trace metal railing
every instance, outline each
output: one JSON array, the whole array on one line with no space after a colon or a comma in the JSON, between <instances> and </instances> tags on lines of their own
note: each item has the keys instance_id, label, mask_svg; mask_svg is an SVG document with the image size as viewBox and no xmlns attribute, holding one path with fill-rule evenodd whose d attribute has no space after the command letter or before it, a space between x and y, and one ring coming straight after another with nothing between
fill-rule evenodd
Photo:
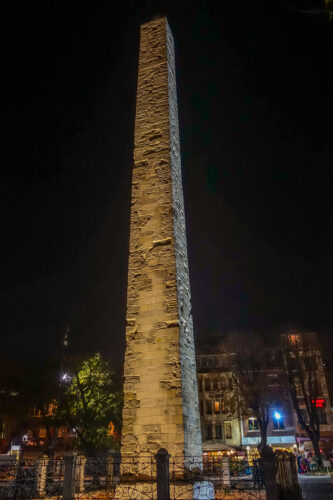
<instances>
[{"instance_id":1,"label":"metal railing","mask_svg":"<svg viewBox=\"0 0 333 500\"><path fill-rule=\"evenodd\" d=\"M45 458L16 460L12 460L9 456L8 460L1 460L0 465L0 499L38 498L49 497L62 498L63 488L64 466L63 460L58 460Z\"/></svg>"},{"instance_id":2,"label":"metal railing","mask_svg":"<svg viewBox=\"0 0 333 500\"><path fill-rule=\"evenodd\" d=\"M0 461L0 499L46 498L70 500L78 498L156 499L171 500L193 498L224 498L226 494L237 493L237 497L246 500L250 498L264 499L264 478L262 461L256 460L251 467L245 459L231 458L226 456L214 457L185 457L171 457L166 450L160 450L156 455L121 456L116 454L101 458L87 458L83 456L70 455L60 459L39 458L35 460L16 460Z\"/></svg>"}]
</instances>

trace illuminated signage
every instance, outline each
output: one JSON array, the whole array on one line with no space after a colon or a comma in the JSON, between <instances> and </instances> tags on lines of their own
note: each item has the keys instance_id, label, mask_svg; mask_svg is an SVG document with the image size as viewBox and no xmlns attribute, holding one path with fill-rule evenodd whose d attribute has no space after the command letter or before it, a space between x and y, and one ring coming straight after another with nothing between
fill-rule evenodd
<instances>
[{"instance_id":1,"label":"illuminated signage","mask_svg":"<svg viewBox=\"0 0 333 500\"><path fill-rule=\"evenodd\" d=\"M324 408L326 406L325 403L325 399L323 398L315 398L317 399L312 399L312 404L317 408Z\"/></svg>"}]
</instances>

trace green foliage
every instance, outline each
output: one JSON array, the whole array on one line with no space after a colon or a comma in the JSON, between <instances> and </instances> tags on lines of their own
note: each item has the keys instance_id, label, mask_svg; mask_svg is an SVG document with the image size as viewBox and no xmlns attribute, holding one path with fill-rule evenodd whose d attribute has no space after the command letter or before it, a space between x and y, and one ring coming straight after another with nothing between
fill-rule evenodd
<instances>
[{"instance_id":1,"label":"green foliage","mask_svg":"<svg viewBox=\"0 0 333 500\"><path fill-rule=\"evenodd\" d=\"M67 425L76 430L77 436L77 448L88 455L117 446L117 441L114 435L110 435L110 422L114 425L116 432L120 430L121 422L122 394L116 390L114 375L108 363L97 353L82 363L74 372L71 382L62 392L58 407L55 413L55 417L60 425Z\"/></svg>"}]
</instances>

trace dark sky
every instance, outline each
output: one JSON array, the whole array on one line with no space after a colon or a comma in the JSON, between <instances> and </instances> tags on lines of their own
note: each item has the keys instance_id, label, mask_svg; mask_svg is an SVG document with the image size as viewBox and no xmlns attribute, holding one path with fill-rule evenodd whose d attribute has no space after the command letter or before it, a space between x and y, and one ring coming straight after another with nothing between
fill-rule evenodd
<instances>
[{"instance_id":1,"label":"dark sky","mask_svg":"<svg viewBox=\"0 0 333 500\"><path fill-rule=\"evenodd\" d=\"M333 269L332 246L332 79L332 28L324 14L306 13L307 1L198 1L156 2L123 0L117 8L113 1L65 2L60 1L9 3L2 16L6 27L2 49L5 116L1 166L1 359L37 360L59 351L60 339L66 323L71 324L73 352L80 353L102 350L120 367L124 345L131 170L133 143L136 79L140 24L156 14L167 14L175 38L183 170L195 334L199 345L232 329L256 329L267 332L291 322L320 331L327 340L332 330Z\"/></svg>"}]
</instances>

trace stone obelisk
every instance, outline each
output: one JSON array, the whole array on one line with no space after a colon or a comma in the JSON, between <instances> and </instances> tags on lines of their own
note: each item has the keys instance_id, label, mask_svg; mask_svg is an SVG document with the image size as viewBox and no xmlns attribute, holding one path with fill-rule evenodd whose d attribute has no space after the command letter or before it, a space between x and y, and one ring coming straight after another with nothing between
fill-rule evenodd
<instances>
[{"instance_id":1,"label":"stone obelisk","mask_svg":"<svg viewBox=\"0 0 333 500\"><path fill-rule=\"evenodd\" d=\"M141 26L135 126L134 163L133 167L128 282L124 396L123 429L121 452L122 458L154 454L162 447L167 449L171 456L177 456L185 465L189 457L197 457L201 460L202 450L191 307L180 155L174 47L173 37L166 18L158 18Z\"/></svg>"}]
</instances>

